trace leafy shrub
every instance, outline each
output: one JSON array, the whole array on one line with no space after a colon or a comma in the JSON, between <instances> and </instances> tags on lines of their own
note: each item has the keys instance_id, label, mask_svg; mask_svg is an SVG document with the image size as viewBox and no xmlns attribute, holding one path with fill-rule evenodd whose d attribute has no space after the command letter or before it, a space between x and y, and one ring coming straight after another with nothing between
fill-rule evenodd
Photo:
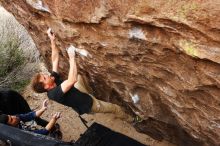
<instances>
[{"instance_id":1,"label":"leafy shrub","mask_svg":"<svg viewBox=\"0 0 220 146\"><path fill-rule=\"evenodd\" d=\"M25 86L27 81L26 79L23 80L18 78L18 74L22 69L24 66L28 61L23 52L21 48L19 48L21 43L18 37L8 37L8 40L6 41L0 42L0 83L2 87L12 88L16 90L21 90L23 85L24 86Z\"/></svg>"},{"instance_id":2,"label":"leafy shrub","mask_svg":"<svg viewBox=\"0 0 220 146\"><path fill-rule=\"evenodd\" d=\"M35 45L25 29L16 21L14 17L1 7L0 8L0 62L0 88L10 88L19 91L21 90L28 84L32 74L38 70L39 58L39 53L35 46Z\"/></svg>"},{"instance_id":3,"label":"leafy shrub","mask_svg":"<svg viewBox=\"0 0 220 146\"><path fill-rule=\"evenodd\" d=\"M19 49L19 40L13 39L12 40L8 40L8 42L0 44L0 77L4 77L9 73L13 71L13 69L17 68L22 65L25 61L24 60L25 58L22 52L23 51Z\"/></svg>"}]
</instances>

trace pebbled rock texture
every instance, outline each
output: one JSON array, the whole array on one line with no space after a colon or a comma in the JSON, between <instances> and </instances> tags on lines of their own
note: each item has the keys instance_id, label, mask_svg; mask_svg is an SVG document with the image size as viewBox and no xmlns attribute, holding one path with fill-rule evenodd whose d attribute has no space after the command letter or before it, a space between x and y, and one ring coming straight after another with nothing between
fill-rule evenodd
<instances>
[{"instance_id":1,"label":"pebbled rock texture","mask_svg":"<svg viewBox=\"0 0 220 146\"><path fill-rule=\"evenodd\" d=\"M68 72L68 58L66 52L66 48L71 44L79 48L84 49L89 52L89 57L84 57L78 56L77 60L80 73L86 77L93 89L94 95L103 100L117 103L126 108L128 112L137 114L144 118L143 122L134 125L137 130L159 140L165 139L175 144L185 146L220 145L220 42L220 0L0 0L2 6L12 13L21 24L24 25L34 40L49 69L51 68L50 58L51 52L50 47L50 43L45 32L50 26L56 34L57 38L57 46L59 47L61 59L60 68L62 75L66 76Z\"/></svg>"}]
</instances>

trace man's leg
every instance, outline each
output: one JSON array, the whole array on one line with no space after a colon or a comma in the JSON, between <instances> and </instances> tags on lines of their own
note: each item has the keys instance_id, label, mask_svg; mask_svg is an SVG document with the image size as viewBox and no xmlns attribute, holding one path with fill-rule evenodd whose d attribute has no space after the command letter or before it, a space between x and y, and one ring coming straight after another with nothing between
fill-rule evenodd
<instances>
[{"instance_id":1,"label":"man's leg","mask_svg":"<svg viewBox=\"0 0 220 146\"><path fill-rule=\"evenodd\" d=\"M77 80L79 80L75 83L74 87L78 89L80 91L84 93L91 94L88 88L90 87L86 86L86 84L83 79L81 75L78 75Z\"/></svg>"},{"instance_id":2,"label":"man's leg","mask_svg":"<svg viewBox=\"0 0 220 146\"><path fill-rule=\"evenodd\" d=\"M128 122L132 122L133 118L129 115L125 113L121 107L115 104L110 103L99 100L94 97L92 97L93 99L93 105L91 111L95 113L110 113L115 114L116 117L122 119L122 120L126 120Z\"/></svg>"},{"instance_id":3,"label":"man's leg","mask_svg":"<svg viewBox=\"0 0 220 146\"><path fill-rule=\"evenodd\" d=\"M90 91L89 93L89 89L90 89L84 81L81 75L78 75L78 79L76 80L78 80L76 84L73 86L82 92L89 94L90 94L90 95L93 99L93 105L91 111L95 113L110 113L115 114L117 118L123 119L129 122L133 121L133 118L129 115L125 113L121 107L115 104L110 103L102 101L97 99L93 96L92 96Z\"/></svg>"}]
</instances>

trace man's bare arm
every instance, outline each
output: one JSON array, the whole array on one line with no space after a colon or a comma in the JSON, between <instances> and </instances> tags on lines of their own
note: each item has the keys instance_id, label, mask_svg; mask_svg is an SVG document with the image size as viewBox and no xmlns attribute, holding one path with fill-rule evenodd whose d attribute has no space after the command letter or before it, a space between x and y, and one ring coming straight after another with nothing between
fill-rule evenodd
<instances>
[{"instance_id":1,"label":"man's bare arm","mask_svg":"<svg viewBox=\"0 0 220 146\"><path fill-rule=\"evenodd\" d=\"M69 62L70 66L69 70L68 79L64 81L61 85L61 88L64 93L65 93L71 89L77 81L77 75L78 75L76 62L75 57L75 50L69 50L68 52L69 58Z\"/></svg>"},{"instance_id":2,"label":"man's bare arm","mask_svg":"<svg viewBox=\"0 0 220 146\"><path fill-rule=\"evenodd\" d=\"M58 72L59 58L59 51L57 47L56 48L55 40L55 36L53 32L52 33L51 29L48 29L47 33L49 38L50 38L51 44L52 53L51 57L52 65L52 71L57 72Z\"/></svg>"},{"instance_id":3,"label":"man's bare arm","mask_svg":"<svg viewBox=\"0 0 220 146\"><path fill-rule=\"evenodd\" d=\"M49 131L52 129L56 122L60 117L60 112L56 112L51 119L47 125L46 125L45 129Z\"/></svg>"},{"instance_id":4,"label":"man's bare arm","mask_svg":"<svg viewBox=\"0 0 220 146\"><path fill-rule=\"evenodd\" d=\"M46 110L47 110L49 100L47 99L45 100L44 100L43 104L41 108L42 109L37 110L36 113L36 117L40 117L44 112Z\"/></svg>"}]
</instances>

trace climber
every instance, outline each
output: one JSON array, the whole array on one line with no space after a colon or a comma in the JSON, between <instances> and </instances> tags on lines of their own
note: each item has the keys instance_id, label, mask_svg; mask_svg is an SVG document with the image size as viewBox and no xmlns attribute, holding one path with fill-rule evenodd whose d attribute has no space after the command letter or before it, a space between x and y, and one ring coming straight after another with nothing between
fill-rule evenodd
<instances>
[{"instance_id":1,"label":"climber","mask_svg":"<svg viewBox=\"0 0 220 146\"><path fill-rule=\"evenodd\" d=\"M50 38L52 51L51 60L52 58L52 72L50 76L42 73L37 73L32 79L32 87L35 92L40 93L47 92L48 97L53 100L66 106L72 107L79 115L81 115L85 113L89 114L90 113L111 113L115 114L116 117L119 118L123 119L129 122L133 122L134 118L124 112L121 107L115 104L105 102L97 99L93 96L90 94L81 91L75 87L73 86L78 83L77 82L78 75L75 57L75 50L71 50L71 49L68 50L69 62L70 65L68 77L67 79L63 81L60 76L58 72L59 56L59 52L55 44L55 36L53 32L52 34L50 29L47 33L49 38Z\"/></svg>"},{"instance_id":2,"label":"climber","mask_svg":"<svg viewBox=\"0 0 220 146\"><path fill-rule=\"evenodd\" d=\"M44 135L48 135L51 130L55 124L56 122L60 117L60 113L58 112L55 113L52 117L48 124L47 124L45 128L36 130L30 129L32 128L26 125L25 126L25 122L31 121L35 119L36 117L40 117L44 112L47 108L48 102L48 100L44 100L42 107L39 110L31 112L24 114L12 115L8 115L0 113L0 123L6 124L10 126L17 127L24 130L29 131L40 134Z\"/></svg>"}]
</instances>

